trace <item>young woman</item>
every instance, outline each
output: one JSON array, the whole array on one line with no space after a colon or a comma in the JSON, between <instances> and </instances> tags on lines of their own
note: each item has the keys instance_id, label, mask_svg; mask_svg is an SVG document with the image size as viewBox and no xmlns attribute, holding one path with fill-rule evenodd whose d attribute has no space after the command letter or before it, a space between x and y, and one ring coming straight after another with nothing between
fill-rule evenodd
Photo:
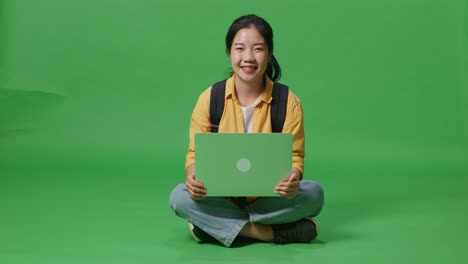
<instances>
[{"instance_id":1,"label":"young woman","mask_svg":"<svg viewBox=\"0 0 468 264\"><path fill-rule=\"evenodd\" d=\"M223 197L206 197L207 191L202 182L196 179L194 139L195 133L210 133L211 129L209 111L211 86L201 94L193 111L190 127L190 140L189 149L186 159L186 182L175 187L171 194L171 206L177 215L188 220L190 231L197 242L218 241L228 248L238 236L281 244L290 243L303 243L312 241L318 235L318 225L312 218L320 213L324 199L323 190L317 182L303 180L304 140L303 113L300 101L290 90L288 96L286 114L282 133L293 133L293 168L289 176L276 186L275 192L283 197L249 197L242 199ZM226 51L231 61L232 75L226 82L225 91L225 109L219 125L219 133L227 132L242 133L272 133L270 110L273 85L281 76L281 69L273 54L273 34L271 26L263 19L255 15L241 16L233 22L226 35Z\"/></svg>"}]
</instances>

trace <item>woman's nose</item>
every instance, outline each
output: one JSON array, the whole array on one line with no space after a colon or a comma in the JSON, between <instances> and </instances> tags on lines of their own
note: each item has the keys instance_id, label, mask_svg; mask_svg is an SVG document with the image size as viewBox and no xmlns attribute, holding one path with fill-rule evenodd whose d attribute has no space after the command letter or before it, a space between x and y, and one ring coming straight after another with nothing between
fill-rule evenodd
<instances>
[{"instance_id":1,"label":"woman's nose","mask_svg":"<svg viewBox=\"0 0 468 264\"><path fill-rule=\"evenodd\" d=\"M243 57L244 62L251 62L255 60L254 55L253 57L253 53L252 51L248 51L244 53L244 59Z\"/></svg>"}]
</instances>

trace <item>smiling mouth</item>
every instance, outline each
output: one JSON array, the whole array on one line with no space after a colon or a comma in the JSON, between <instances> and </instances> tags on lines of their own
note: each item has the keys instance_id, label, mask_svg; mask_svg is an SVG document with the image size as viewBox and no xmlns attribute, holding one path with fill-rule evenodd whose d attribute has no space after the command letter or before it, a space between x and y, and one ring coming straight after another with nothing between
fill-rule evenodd
<instances>
[{"instance_id":1,"label":"smiling mouth","mask_svg":"<svg viewBox=\"0 0 468 264\"><path fill-rule=\"evenodd\" d=\"M252 66L243 66L239 67L245 72L247 73L251 73L255 71L257 68L258 67Z\"/></svg>"}]
</instances>

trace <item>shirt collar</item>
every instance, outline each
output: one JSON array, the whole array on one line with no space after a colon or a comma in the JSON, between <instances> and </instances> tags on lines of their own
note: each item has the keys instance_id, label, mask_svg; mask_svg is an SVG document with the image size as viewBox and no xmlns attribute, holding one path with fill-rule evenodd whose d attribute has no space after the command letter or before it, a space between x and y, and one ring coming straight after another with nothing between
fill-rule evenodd
<instances>
[{"instance_id":1,"label":"shirt collar","mask_svg":"<svg viewBox=\"0 0 468 264\"><path fill-rule=\"evenodd\" d=\"M265 87L260 97L260 100L266 103L270 103L272 99L272 92L273 82L267 75L266 78L266 82ZM229 96L234 97L235 97L234 88L235 88L234 79L235 75L232 75L226 82L225 94L225 98L226 100Z\"/></svg>"}]
</instances>

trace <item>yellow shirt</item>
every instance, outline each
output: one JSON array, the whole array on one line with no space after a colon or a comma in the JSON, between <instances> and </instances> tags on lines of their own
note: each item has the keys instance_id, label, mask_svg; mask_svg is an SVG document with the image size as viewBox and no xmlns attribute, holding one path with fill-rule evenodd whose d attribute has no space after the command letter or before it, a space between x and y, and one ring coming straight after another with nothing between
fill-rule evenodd
<instances>
[{"instance_id":1,"label":"yellow shirt","mask_svg":"<svg viewBox=\"0 0 468 264\"><path fill-rule=\"evenodd\" d=\"M304 165L304 141L303 112L301 103L297 96L289 90L286 115L282 133L293 133L292 167L297 168L303 175ZM192 114L190 126L190 140L188 152L186 158L185 168L195 163L195 152L194 137L195 133L210 133L211 129L211 124L209 115L211 86L199 96L199 97ZM240 105L236 97L234 82L234 77L230 77L226 82L225 95L225 103L224 112L220 121L218 133L244 133L244 126L243 113ZM272 133L270 111L270 106L273 83L267 76L266 86L261 95L259 103L255 106L252 123L252 133Z\"/></svg>"}]
</instances>

